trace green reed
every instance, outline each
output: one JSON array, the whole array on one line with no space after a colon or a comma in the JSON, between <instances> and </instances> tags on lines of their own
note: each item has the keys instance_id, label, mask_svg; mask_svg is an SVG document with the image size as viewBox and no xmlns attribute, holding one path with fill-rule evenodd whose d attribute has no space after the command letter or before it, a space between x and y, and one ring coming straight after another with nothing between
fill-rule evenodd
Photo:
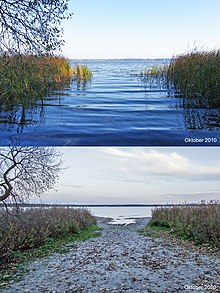
<instances>
[{"instance_id":1,"label":"green reed","mask_svg":"<svg viewBox=\"0 0 220 293\"><path fill-rule=\"evenodd\" d=\"M193 50L193 51L176 57L171 60L168 71L168 78L173 81L175 87L177 91L178 91L186 97L193 98L197 98L202 102L207 102L213 106L220 106L220 50L205 51L201 51Z\"/></svg>"},{"instance_id":2,"label":"green reed","mask_svg":"<svg viewBox=\"0 0 220 293\"><path fill-rule=\"evenodd\" d=\"M145 79L152 77L166 77L167 75L167 74L169 67L168 65L156 65L154 66L153 66L143 70L140 75L144 78L147 78Z\"/></svg>"},{"instance_id":3,"label":"green reed","mask_svg":"<svg viewBox=\"0 0 220 293\"><path fill-rule=\"evenodd\" d=\"M167 81L168 83L167 74L169 66L166 64L164 65L159 65L149 66L149 67L144 69L138 74L132 74L132 76L136 76L141 78L141 80L147 87L152 88L167 89L168 87Z\"/></svg>"},{"instance_id":4,"label":"green reed","mask_svg":"<svg viewBox=\"0 0 220 293\"><path fill-rule=\"evenodd\" d=\"M68 60L62 57L54 57L30 55L13 55L15 56L2 55L0 58L0 103L9 104L20 103L24 106L34 99L41 99L52 89L59 89L69 83L73 76L73 70L70 65Z\"/></svg>"},{"instance_id":5,"label":"green reed","mask_svg":"<svg viewBox=\"0 0 220 293\"><path fill-rule=\"evenodd\" d=\"M77 66L73 68L73 75L74 81L75 79L77 83L84 83L90 81L92 77L92 71L85 65L75 65Z\"/></svg>"}]
</instances>

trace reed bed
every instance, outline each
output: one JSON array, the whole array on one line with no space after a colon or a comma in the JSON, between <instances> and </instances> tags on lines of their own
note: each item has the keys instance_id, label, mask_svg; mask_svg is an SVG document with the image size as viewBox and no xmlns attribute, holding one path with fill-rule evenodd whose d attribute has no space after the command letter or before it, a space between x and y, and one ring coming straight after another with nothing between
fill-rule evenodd
<instances>
[{"instance_id":1,"label":"reed bed","mask_svg":"<svg viewBox=\"0 0 220 293\"><path fill-rule=\"evenodd\" d=\"M77 235L80 231L86 229L97 222L87 209L79 209L60 207L53 207L51 208L35 208L24 210L19 210L19 212L12 210L9 214L2 211L0 213L0 263L6 263L12 256L15 251L23 251L38 247L43 244L49 239L57 239L62 238L68 235Z\"/></svg>"},{"instance_id":2,"label":"reed bed","mask_svg":"<svg viewBox=\"0 0 220 293\"><path fill-rule=\"evenodd\" d=\"M198 51L194 50L186 54L180 55L172 59L168 71L168 78L172 80L176 89L182 94L187 97L192 98L196 98L203 102L207 102L213 106L219 106L220 104L220 50L204 51Z\"/></svg>"},{"instance_id":3,"label":"reed bed","mask_svg":"<svg viewBox=\"0 0 220 293\"><path fill-rule=\"evenodd\" d=\"M155 208L152 212L152 221L150 222L150 226L155 226L169 229L175 234L185 239L191 240L200 245L203 244L211 244L219 248L220 248L220 203L208 203L210 204L191 206L181 206L167 207Z\"/></svg>"},{"instance_id":4,"label":"reed bed","mask_svg":"<svg viewBox=\"0 0 220 293\"><path fill-rule=\"evenodd\" d=\"M194 107L198 106L211 107L220 107L220 50L204 51L199 51L195 49L188 53L173 57L169 64L167 65L149 67L138 74L147 87L152 88L166 89L170 96L175 96L182 97L188 102L184 103L187 107Z\"/></svg>"},{"instance_id":5,"label":"reed bed","mask_svg":"<svg viewBox=\"0 0 220 293\"><path fill-rule=\"evenodd\" d=\"M0 103L13 104L17 102L25 105L34 99L42 99L47 94L49 90L62 88L64 86L69 83L73 75L73 71L67 59L60 57L54 57L30 55L21 55L9 56L5 55L0 57Z\"/></svg>"}]
</instances>

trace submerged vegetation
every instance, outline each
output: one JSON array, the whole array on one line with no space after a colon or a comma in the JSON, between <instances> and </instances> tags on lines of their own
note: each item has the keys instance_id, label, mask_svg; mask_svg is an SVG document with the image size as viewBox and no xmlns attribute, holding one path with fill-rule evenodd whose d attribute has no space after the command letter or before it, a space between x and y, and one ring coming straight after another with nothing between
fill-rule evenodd
<instances>
[{"instance_id":1,"label":"submerged vegetation","mask_svg":"<svg viewBox=\"0 0 220 293\"><path fill-rule=\"evenodd\" d=\"M208 204L192 206L185 206L163 207L157 208L152 211L152 219L150 223L149 222L149 227L152 227L166 230L179 237L185 240L189 240L193 241L197 245L211 245L220 248L220 225L219 227L220 219L220 203L208 203Z\"/></svg>"},{"instance_id":2,"label":"submerged vegetation","mask_svg":"<svg viewBox=\"0 0 220 293\"><path fill-rule=\"evenodd\" d=\"M171 61L168 72L168 78L172 80L176 89L178 90L187 97L194 98L205 99L213 105L220 105L220 50L214 51L204 51L200 52L195 51L179 56Z\"/></svg>"},{"instance_id":3,"label":"submerged vegetation","mask_svg":"<svg viewBox=\"0 0 220 293\"><path fill-rule=\"evenodd\" d=\"M15 209L10 211L10 214L6 213L2 210L0 213L0 271L6 268L11 263L16 262L17 255L28 257L26 255L33 256L44 255L55 248L61 249L61 242L66 243L79 239L86 238L84 231L90 231L90 227L96 227L96 220L87 209L79 209L60 207L53 207L51 208L35 208L24 210L19 210L19 212Z\"/></svg>"}]
</instances>

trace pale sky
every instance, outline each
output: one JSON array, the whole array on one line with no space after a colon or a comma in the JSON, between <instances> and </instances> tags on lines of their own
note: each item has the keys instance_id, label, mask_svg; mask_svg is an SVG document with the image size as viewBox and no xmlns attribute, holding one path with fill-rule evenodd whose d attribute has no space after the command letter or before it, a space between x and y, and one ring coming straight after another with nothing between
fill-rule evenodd
<instances>
[{"instance_id":1,"label":"pale sky","mask_svg":"<svg viewBox=\"0 0 220 293\"><path fill-rule=\"evenodd\" d=\"M97 148L72 147L68 148L63 147L58 149L63 153L64 166L69 166L69 168L63 170L55 190L51 190L48 194L42 197L42 202L53 203L93 204L132 203L144 203L149 204L158 203L197 202L203 200L220 200L220 158L219 156L220 148L158 148Z\"/></svg>"},{"instance_id":2,"label":"pale sky","mask_svg":"<svg viewBox=\"0 0 220 293\"><path fill-rule=\"evenodd\" d=\"M97 0L70 0L69 5L69 11L74 13L72 19L63 23L65 45L63 49L63 53L66 57L76 59L85 59L90 58L94 59L111 58L170 58L174 55L182 53L197 46L200 48L211 49L220 47L219 33L220 25L220 0L177 0L113 0L109 1Z\"/></svg>"}]
</instances>

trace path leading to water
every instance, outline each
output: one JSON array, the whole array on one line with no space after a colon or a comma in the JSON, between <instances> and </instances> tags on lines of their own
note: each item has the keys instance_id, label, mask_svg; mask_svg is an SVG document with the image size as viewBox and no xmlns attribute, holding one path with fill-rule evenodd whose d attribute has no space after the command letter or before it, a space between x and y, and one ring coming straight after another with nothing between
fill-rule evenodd
<instances>
[{"instance_id":1,"label":"path leading to water","mask_svg":"<svg viewBox=\"0 0 220 293\"><path fill-rule=\"evenodd\" d=\"M56 254L42 260L37 261L30 265L30 269L28 275L20 282L12 285L1 292L6 293L7 292L17 293L21 292L38 293L44 292L57 293L76 293L80 292L87 293L112 292L110 293L163 292L220 292L220 259L214 255L202 254L196 249L194 249L189 246L183 247L177 244L163 239L146 237L137 233L137 229L144 228L148 219L145 218L137 219L137 223L125 226L108 225L106 218L99 218L98 223L103 229L101 237L89 240L74 247L72 247L68 253L60 254Z\"/></svg>"}]
</instances>

